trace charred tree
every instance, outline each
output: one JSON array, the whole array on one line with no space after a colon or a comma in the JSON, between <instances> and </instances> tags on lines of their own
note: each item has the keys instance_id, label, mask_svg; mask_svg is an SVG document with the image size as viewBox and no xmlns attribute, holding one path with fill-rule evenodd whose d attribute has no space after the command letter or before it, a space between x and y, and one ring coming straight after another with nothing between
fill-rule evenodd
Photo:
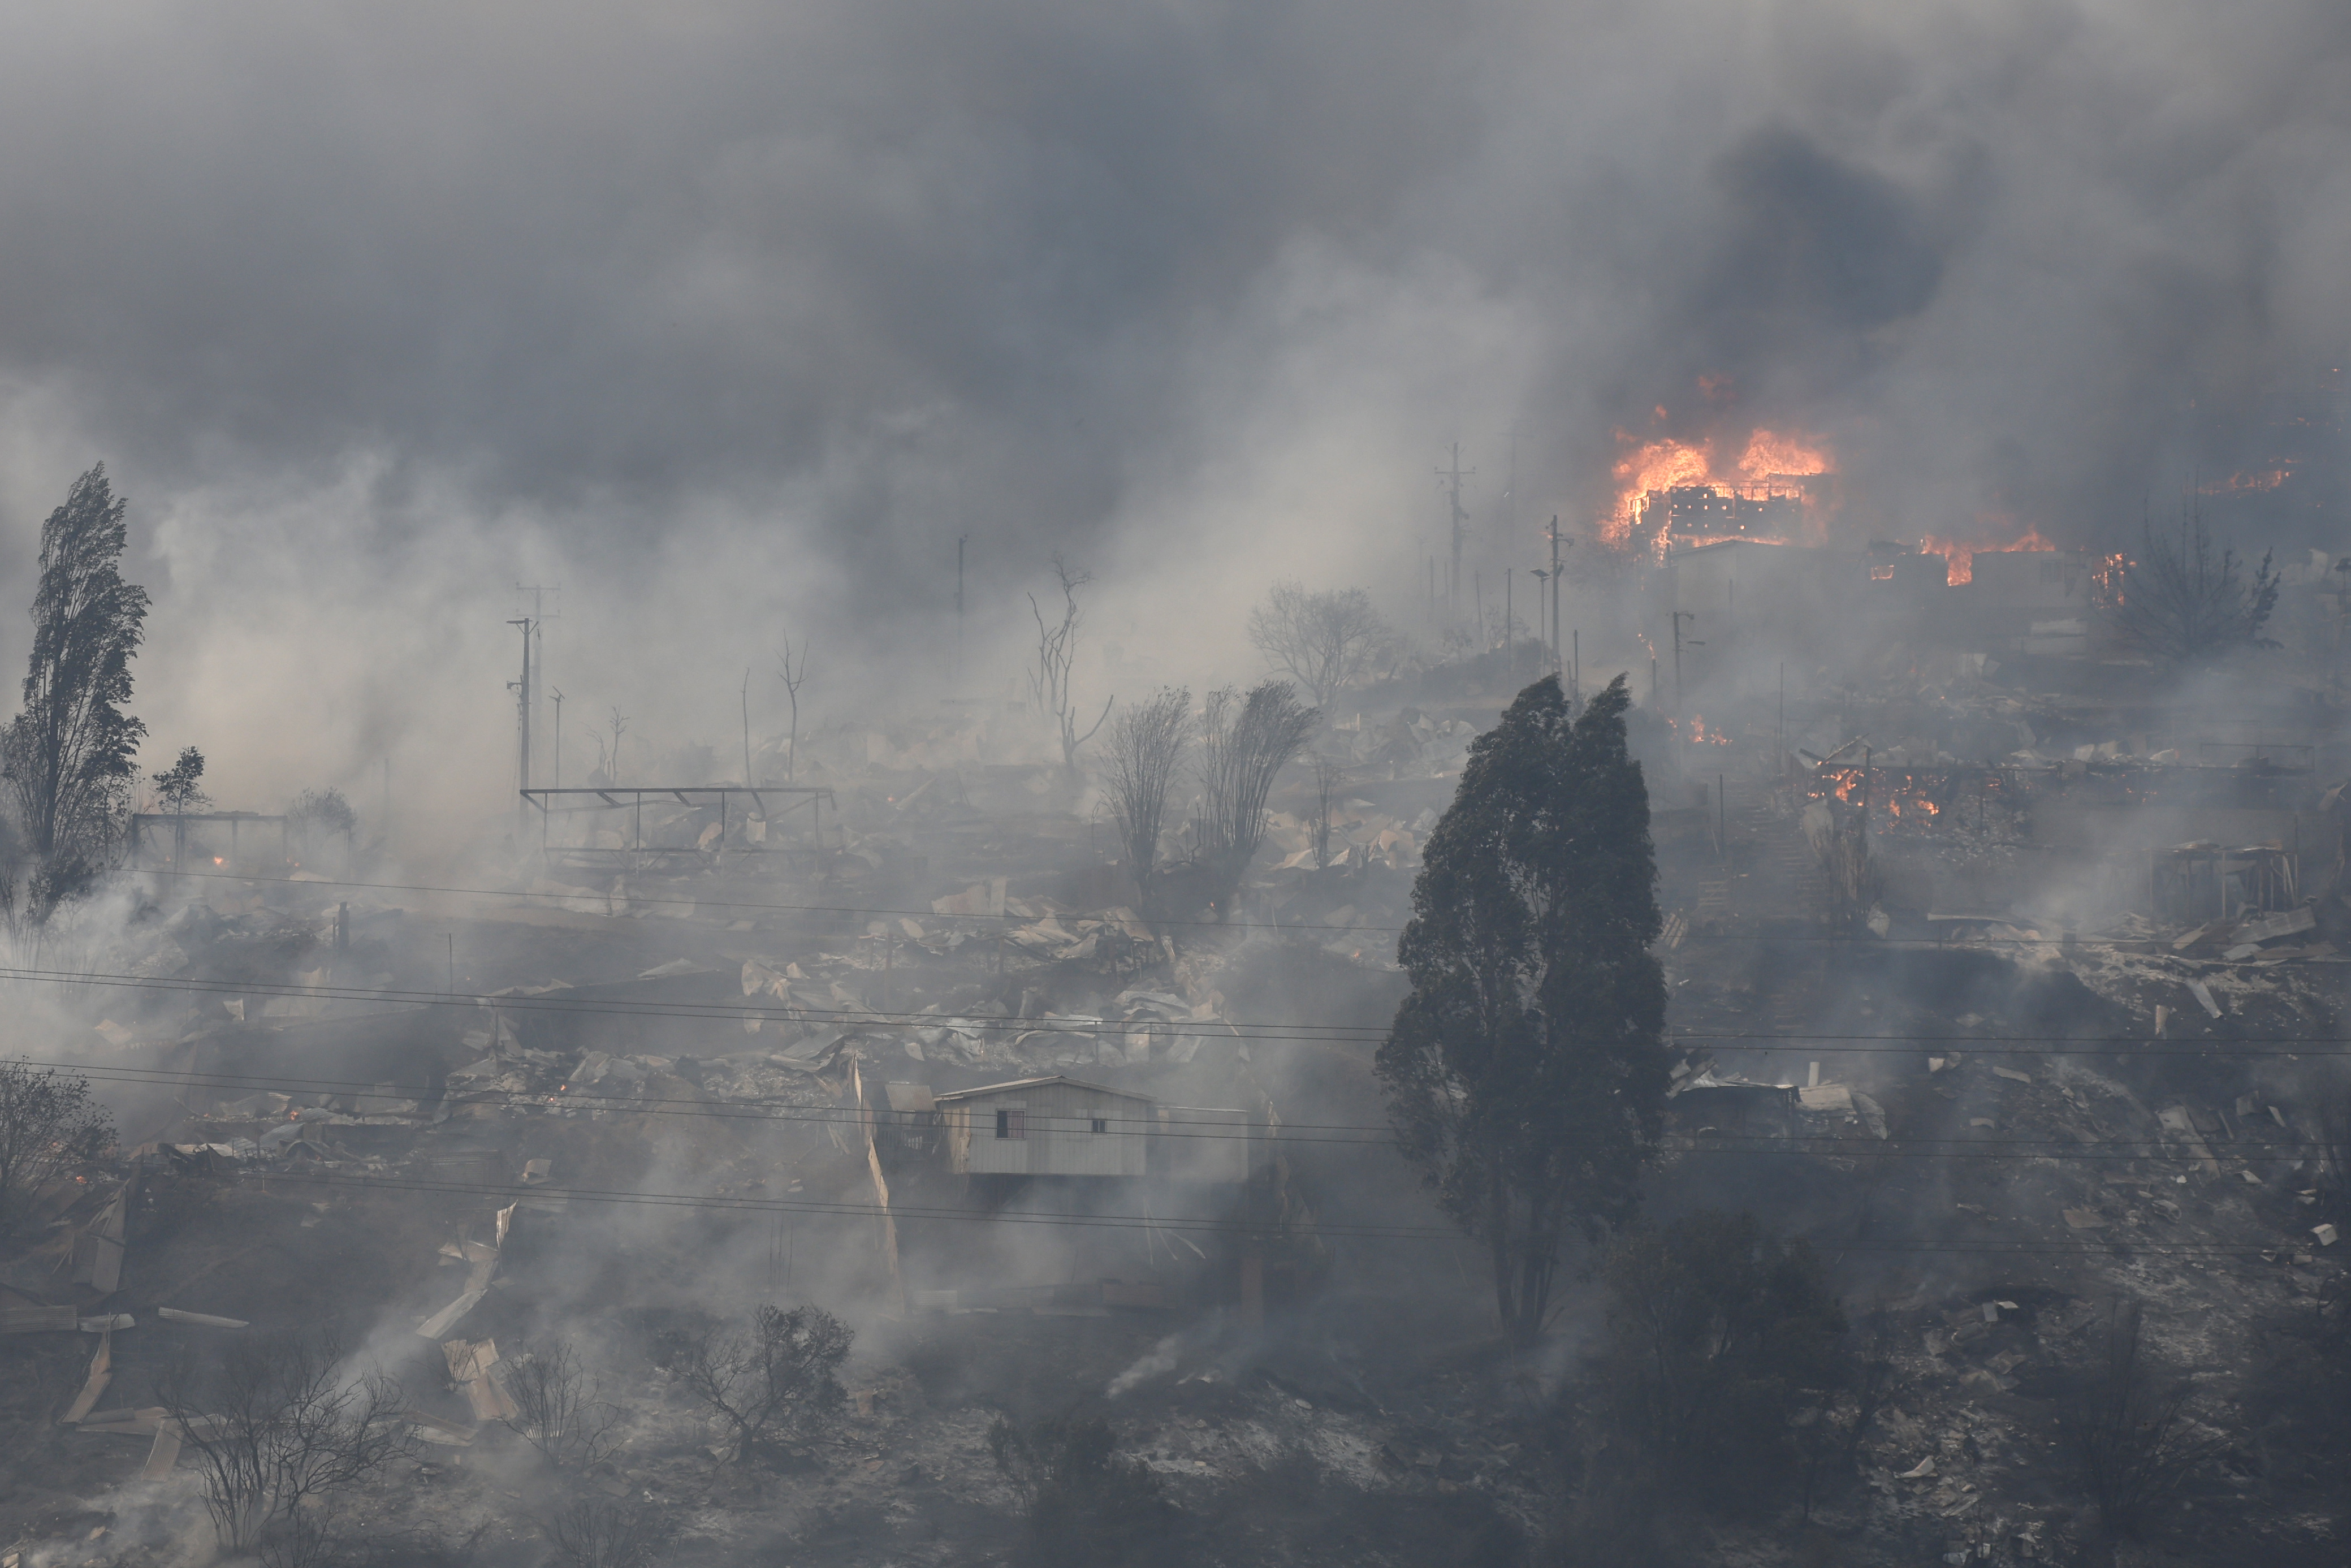
<instances>
[{"instance_id":1,"label":"charred tree","mask_svg":"<svg viewBox=\"0 0 2351 1568\"><path fill-rule=\"evenodd\" d=\"M2127 644L2153 657L2183 666L2205 666L2241 651L2278 645L2262 634L2279 596L2279 579L2266 552L2248 580L2234 549L2214 551L2202 515L2192 510L2182 518L2177 545L2146 525L2140 559L2128 568L2109 612L2116 634Z\"/></svg>"},{"instance_id":2,"label":"charred tree","mask_svg":"<svg viewBox=\"0 0 2351 1568\"><path fill-rule=\"evenodd\" d=\"M89 1081L78 1074L62 1075L53 1069L36 1069L22 1060L0 1061L0 1236L6 1233L26 1197L70 1165L96 1157L113 1143L113 1131L109 1113L94 1099Z\"/></svg>"},{"instance_id":3,"label":"charred tree","mask_svg":"<svg viewBox=\"0 0 2351 1568\"><path fill-rule=\"evenodd\" d=\"M1595 1241L1635 1207L1639 1172L1659 1136L1667 1074L1662 1044L1666 996L1661 967L1648 949L1661 930L1646 783L1625 744L1626 685L1621 676L1573 717L1555 675L1525 688L1494 729L1475 741L1454 801L1429 837L1397 956L1413 985L1376 1059L1400 1145L1457 1221L1489 1248L1500 1320L1513 1341L1531 1343L1546 1323L1562 1249L1572 1230Z\"/></svg>"},{"instance_id":4,"label":"charred tree","mask_svg":"<svg viewBox=\"0 0 2351 1568\"><path fill-rule=\"evenodd\" d=\"M563 1502L541 1521L541 1529L555 1561L565 1568L638 1568L651 1559L665 1539L663 1521L653 1507L642 1499L584 1494Z\"/></svg>"},{"instance_id":5,"label":"charred tree","mask_svg":"<svg viewBox=\"0 0 2351 1568\"><path fill-rule=\"evenodd\" d=\"M1332 832L1332 815L1339 790L1344 780L1344 768L1332 758L1316 753L1311 759L1315 792L1315 814L1312 825L1312 845L1317 871L1330 866L1330 844Z\"/></svg>"},{"instance_id":6,"label":"charred tree","mask_svg":"<svg viewBox=\"0 0 2351 1568\"><path fill-rule=\"evenodd\" d=\"M1188 689L1169 688L1122 713L1111 730L1103 782L1118 828L1121 846L1137 891L1138 907L1147 919L1159 916L1156 878L1158 846L1163 830L1169 789L1179 771L1191 728Z\"/></svg>"},{"instance_id":7,"label":"charred tree","mask_svg":"<svg viewBox=\"0 0 2351 1568\"><path fill-rule=\"evenodd\" d=\"M1311 591L1296 581L1274 583L1265 602L1252 611L1248 623L1250 641L1273 667L1293 677L1310 695L1316 706L1327 707L1341 691L1364 678L1395 636L1364 589Z\"/></svg>"},{"instance_id":8,"label":"charred tree","mask_svg":"<svg viewBox=\"0 0 2351 1568\"><path fill-rule=\"evenodd\" d=\"M360 1480L407 1450L410 1441L400 1387L388 1378L346 1375L340 1346L330 1337L289 1335L239 1338L215 1361L201 1368L186 1355L169 1364L158 1381L158 1396L197 1475L222 1547L231 1552L250 1552L274 1531L314 1526L304 1515L305 1505L319 1495Z\"/></svg>"},{"instance_id":9,"label":"charred tree","mask_svg":"<svg viewBox=\"0 0 2351 1568\"><path fill-rule=\"evenodd\" d=\"M601 1399L601 1383L589 1374L569 1340L556 1339L527 1349L504 1362L504 1386L517 1412L504 1423L531 1444L557 1469L590 1469L611 1457L619 1445L614 1435L622 1415L618 1407Z\"/></svg>"},{"instance_id":10,"label":"charred tree","mask_svg":"<svg viewBox=\"0 0 2351 1568\"><path fill-rule=\"evenodd\" d=\"M991 1457L1020 1500L1028 1530L1025 1560L1040 1568L1112 1563L1134 1563L1174 1560L1176 1551L1166 1533L1175 1513L1147 1465L1117 1454L1115 1435L1105 1421L1071 1417L1019 1427L999 1417L987 1435Z\"/></svg>"},{"instance_id":11,"label":"charred tree","mask_svg":"<svg viewBox=\"0 0 2351 1568\"><path fill-rule=\"evenodd\" d=\"M738 1456L787 1432L804 1431L839 1410L847 1396L837 1375L854 1340L852 1331L831 1314L813 1306L785 1310L769 1303L757 1309L746 1331L706 1330L688 1338L673 1368L683 1384L733 1430Z\"/></svg>"},{"instance_id":12,"label":"charred tree","mask_svg":"<svg viewBox=\"0 0 2351 1568\"><path fill-rule=\"evenodd\" d=\"M1622 1239L1605 1266L1613 1354L1604 1361L1605 1403L1613 1420L1611 1437L1645 1473L1673 1480L1763 1481L1801 1456L1790 1444L1792 1419L1802 1415L1820 1424L1841 1376L1841 1343L1848 1328L1820 1261L1801 1239L1789 1242L1765 1231L1751 1215L1703 1210L1658 1231L1637 1229Z\"/></svg>"},{"instance_id":13,"label":"charred tree","mask_svg":"<svg viewBox=\"0 0 2351 1568\"><path fill-rule=\"evenodd\" d=\"M39 580L33 606L34 637L21 712L0 737L0 775L9 785L28 857L26 914L37 925L64 899L81 890L104 867L116 845L135 771L132 760L146 727L123 710L133 690L130 664L141 643L150 598L144 589L123 580L118 568L127 544L126 501L112 494L101 463L81 476L43 526Z\"/></svg>"},{"instance_id":14,"label":"charred tree","mask_svg":"<svg viewBox=\"0 0 2351 1568\"><path fill-rule=\"evenodd\" d=\"M287 806L287 827L297 858L306 862L331 840L342 839L348 858L360 826L357 812L339 789L305 789Z\"/></svg>"},{"instance_id":15,"label":"charred tree","mask_svg":"<svg viewBox=\"0 0 2351 1568\"><path fill-rule=\"evenodd\" d=\"M1301 706L1289 682L1266 682L1242 695L1228 687L1209 695L1202 721L1202 810L1196 852L1218 922L1228 919L1246 871L1264 839L1266 802L1279 772L1299 753L1320 717L1320 710Z\"/></svg>"},{"instance_id":16,"label":"charred tree","mask_svg":"<svg viewBox=\"0 0 2351 1568\"><path fill-rule=\"evenodd\" d=\"M2200 1437L2185 1411L2193 1388L2189 1379L2168 1372L2144 1347L2141 1306L2135 1301L2117 1301L2098 1330L2088 1364L2073 1370L2059 1398L2059 1427L2085 1488L2097 1504L2107 1536L2128 1539L2142 1535L2156 1507L2171 1496L2190 1475L2226 1447L2223 1441Z\"/></svg>"},{"instance_id":17,"label":"charred tree","mask_svg":"<svg viewBox=\"0 0 2351 1568\"><path fill-rule=\"evenodd\" d=\"M786 783L793 782L796 777L798 728L799 713L799 695L809 675L810 642L804 638L797 653L797 663L790 640L787 633L783 651L778 656L778 675L786 688L789 705L789 727L786 754ZM747 783L748 767L747 744Z\"/></svg>"},{"instance_id":18,"label":"charred tree","mask_svg":"<svg viewBox=\"0 0 2351 1568\"><path fill-rule=\"evenodd\" d=\"M1030 695L1039 710L1052 722L1061 751L1064 773L1073 784L1077 780L1077 752L1106 721L1113 698L1106 701L1102 714L1081 736L1078 730L1080 716L1072 688L1072 671L1082 615L1076 591L1092 580L1090 574L1075 570L1058 552L1051 562L1062 601L1057 620L1048 621L1034 595L1029 596L1038 630L1036 664L1029 676Z\"/></svg>"}]
</instances>

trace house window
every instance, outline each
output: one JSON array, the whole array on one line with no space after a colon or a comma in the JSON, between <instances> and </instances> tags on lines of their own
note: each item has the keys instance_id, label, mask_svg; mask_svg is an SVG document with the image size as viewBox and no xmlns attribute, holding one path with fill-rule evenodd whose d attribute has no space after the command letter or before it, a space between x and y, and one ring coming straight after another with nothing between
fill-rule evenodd
<instances>
[{"instance_id":1,"label":"house window","mask_svg":"<svg viewBox=\"0 0 2351 1568\"><path fill-rule=\"evenodd\" d=\"M1106 1118L1095 1117L1091 1120L1091 1130L1093 1134L1101 1134L1108 1133L1108 1122Z\"/></svg>"},{"instance_id":2,"label":"house window","mask_svg":"<svg viewBox=\"0 0 2351 1568\"><path fill-rule=\"evenodd\" d=\"M998 1109L996 1113L996 1137L999 1139L1025 1140L1025 1111L1020 1109Z\"/></svg>"}]
</instances>

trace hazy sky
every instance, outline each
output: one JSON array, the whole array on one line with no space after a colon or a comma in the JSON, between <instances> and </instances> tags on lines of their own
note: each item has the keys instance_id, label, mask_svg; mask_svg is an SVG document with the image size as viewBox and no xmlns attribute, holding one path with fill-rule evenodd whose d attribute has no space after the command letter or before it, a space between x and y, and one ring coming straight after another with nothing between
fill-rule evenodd
<instances>
[{"instance_id":1,"label":"hazy sky","mask_svg":"<svg viewBox=\"0 0 2351 1568\"><path fill-rule=\"evenodd\" d=\"M957 533L968 533L984 632L1003 630L1059 547L1103 576L1098 628L1138 649L1169 636L1171 676L1241 667L1240 612L1277 572L1399 591L1443 519L1430 470L1456 438L1475 465L1486 557L1533 564L1532 520L1602 505L1618 429L1788 426L1824 435L1886 533L1941 532L2001 510L2064 538L2113 537L2194 473L2262 457L2269 411L2343 350L2351 235L2351 8L2339 4L1560 5L1299 0L639 6L290 6L93 5L19 15L0 76L0 565L23 603L31 539L75 472L102 457L133 503L135 570L158 596L140 688L160 753L204 743L231 794L361 778L388 752L465 798L498 781L516 580L565 582L554 675L587 707L616 701L724 739L744 665L768 666L780 621L816 631L841 689L936 671ZM1494 536L1514 429L1522 535Z\"/></svg>"}]
</instances>

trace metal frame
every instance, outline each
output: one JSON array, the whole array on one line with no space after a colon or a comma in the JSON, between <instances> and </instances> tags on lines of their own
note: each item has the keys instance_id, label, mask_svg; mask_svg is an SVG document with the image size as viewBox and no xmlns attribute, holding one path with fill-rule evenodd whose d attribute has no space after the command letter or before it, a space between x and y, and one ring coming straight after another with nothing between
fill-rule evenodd
<instances>
[{"instance_id":1,"label":"metal frame","mask_svg":"<svg viewBox=\"0 0 2351 1568\"><path fill-rule=\"evenodd\" d=\"M190 823L229 823L232 829L230 852L226 862L233 870L238 859L239 825L276 823L279 831L279 861L291 859L286 816L237 811L224 812L132 813L131 817L131 860L132 871L152 869L141 864L140 855L145 829L168 823L173 827L171 871L179 872L185 847L185 826Z\"/></svg>"},{"instance_id":2,"label":"metal frame","mask_svg":"<svg viewBox=\"0 0 2351 1568\"><path fill-rule=\"evenodd\" d=\"M747 795L761 821L773 823L806 804L811 813L811 841L821 847L821 809L835 799L831 788L793 786L622 786L522 789L517 794L526 807L536 807L541 815L541 854L629 861L632 864L650 859L701 858L702 852L677 846L644 847L642 841L642 809L647 799L671 800L688 809L706 809L714 796L721 811L719 844L724 845L732 799ZM621 850L606 850L585 846L553 846L548 841L552 818L557 815L593 814L618 810L631 810L632 844ZM768 797L788 797L780 810L770 811ZM573 798L589 798L573 806L558 803Z\"/></svg>"}]
</instances>

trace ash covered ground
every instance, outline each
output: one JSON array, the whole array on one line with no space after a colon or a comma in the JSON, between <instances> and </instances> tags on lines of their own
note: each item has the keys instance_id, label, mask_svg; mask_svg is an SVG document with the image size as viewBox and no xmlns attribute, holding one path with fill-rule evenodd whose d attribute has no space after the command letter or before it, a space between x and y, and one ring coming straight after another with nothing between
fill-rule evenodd
<instances>
[{"instance_id":1,"label":"ash covered ground","mask_svg":"<svg viewBox=\"0 0 2351 1568\"><path fill-rule=\"evenodd\" d=\"M863 746L877 760L810 768L834 792L820 828L685 797L595 815L498 887L401 889L349 873L154 878L78 925L87 1019L70 1057L116 1107L114 1151L59 1172L35 1194L8 1253L1 1531L26 1567L180 1562L217 1554L204 1468L178 1426L240 1348L302 1342L381 1380L395 1449L305 1506L316 1539L272 1542L272 1559L938 1563L2334 1562L2341 969L2328 938L2351 918L2313 887L2223 918L2169 918L2051 883L2035 827L2074 792L2163 778L2170 788L2304 789L2314 841L2333 808L2314 781L2238 771L2184 781L2147 758L2052 762L2034 752L1977 767L1966 789L1923 742L1770 751L1752 732L1702 753L1662 724L1648 768L1672 1060L1665 1130L1643 1180L1652 1234L1708 1215L1802 1243L1837 1313L1834 1366L1788 1385L1760 1416L1708 1406L1687 1469L1646 1477L1636 1506L1609 1467L1635 1441L1608 1368L1626 1353L1612 1241L1573 1247L1548 1331L1514 1346L1494 1332L1490 1264L1398 1158L1373 1049L1408 987L1393 956L1428 833L1494 708L1473 700L1365 707L1347 728L1324 728L1321 786L1292 768L1271 800L1265 841L1228 908L1146 921L1098 821L1070 804L1052 766L997 761L968 718ZM2126 1313L2180 1460L2123 1534L2108 1528L2083 1472L2083 1369L2110 1361ZM848 1346L766 1426L735 1421L696 1381L696 1354L747 1343L762 1305L837 1320ZM982 1170L992 1114L1040 1117L1050 1087L1078 1085L1100 1132L1148 1121L1123 1175ZM535 1421L519 1402L568 1365L577 1414Z\"/></svg>"}]
</instances>

